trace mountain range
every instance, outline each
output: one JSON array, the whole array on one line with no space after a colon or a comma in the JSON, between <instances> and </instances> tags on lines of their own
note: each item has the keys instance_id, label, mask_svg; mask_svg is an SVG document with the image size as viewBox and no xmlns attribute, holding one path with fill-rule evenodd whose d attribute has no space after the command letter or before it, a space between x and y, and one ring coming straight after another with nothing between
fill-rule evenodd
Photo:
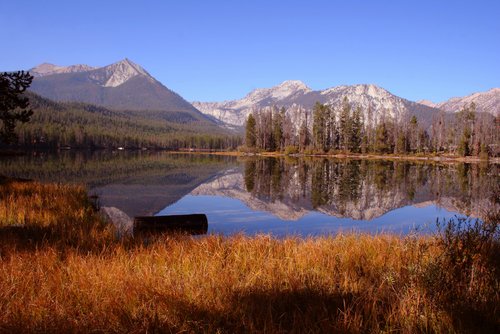
<instances>
[{"instance_id":1,"label":"mountain range","mask_svg":"<svg viewBox=\"0 0 500 334\"><path fill-rule=\"evenodd\" d=\"M427 101L414 102L397 96L382 88L372 84L364 84L345 86L339 86L317 91L311 89L301 81L293 80L284 82L272 88L256 89L252 91L242 99L219 102L193 102L194 106L201 111L226 123L237 125L243 125L250 112L261 109L269 108L275 105L292 110L292 121L299 111L312 109L314 102L318 102L331 105L334 109L339 109L345 96L353 108L360 106L364 114L365 123L372 124L383 118L390 118L398 120L415 115L423 125L430 125L433 116L441 110L452 112L456 112L466 104L472 102L476 103L478 111L488 112L498 117L500 106L500 89L496 88L484 93L476 93L470 96L462 98L454 98L448 101L437 104Z\"/></svg>"},{"instance_id":2,"label":"mountain range","mask_svg":"<svg viewBox=\"0 0 500 334\"><path fill-rule=\"evenodd\" d=\"M85 65L75 65L65 67L44 63L29 70L35 76L30 89L41 96L58 101L83 102L121 110L145 110L164 111L169 120L176 119L183 123L187 123L191 121L201 121L216 123L214 119L201 113L188 102L179 95L166 87L158 81L140 66L127 58L113 64L98 68Z\"/></svg>"},{"instance_id":3,"label":"mountain range","mask_svg":"<svg viewBox=\"0 0 500 334\"><path fill-rule=\"evenodd\" d=\"M353 108L361 107L366 124L372 124L387 118L398 121L408 119L414 115L424 127L430 126L434 116L441 111L456 112L466 104L474 102L478 111L498 116L500 111L500 88L494 88L486 92L476 93L465 97L455 98L439 103L435 103L425 100L414 102L395 95L383 88L372 84L344 85L321 90L313 90L299 80L285 81L275 87L255 89L241 99L218 102L194 102L190 103L158 81L139 65L126 58L118 62L104 67L95 67L83 64L68 66L61 66L45 63L34 67L30 71L35 77L31 87L32 91L44 97L58 101L75 101L104 106L111 109L137 111L145 110L162 112L165 119L182 123L201 122L225 128L243 126L250 112L273 107L285 107L293 123L297 125L310 114L314 103L318 102L331 105L335 109L339 109L345 96Z\"/></svg>"},{"instance_id":4,"label":"mountain range","mask_svg":"<svg viewBox=\"0 0 500 334\"><path fill-rule=\"evenodd\" d=\"M428 106L450 112L455 112L461 109L464 105L472 103L472 102L476 104L477 110L479 112L489 112L495 116L499 116L500 112L500 88L494 88L484 92L476 93L463 97L455 97L443 102L438 103L434 103L425 99L418 102L424 104Z\"/></svg>"}]
</instances>

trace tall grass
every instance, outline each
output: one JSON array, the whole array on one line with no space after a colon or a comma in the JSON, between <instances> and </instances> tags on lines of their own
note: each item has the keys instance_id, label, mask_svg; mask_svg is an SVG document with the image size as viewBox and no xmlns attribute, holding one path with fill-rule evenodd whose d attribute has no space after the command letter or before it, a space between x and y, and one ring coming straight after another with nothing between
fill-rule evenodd
<instances>
[{"instance_id":1,"label":"tall grass","mask_svg":"<svg viewBox=\"0 0 500 334\"><path fill-rule=\"evenodd\" d=\"M83 188L33 183L10 182L1 186L0 223L0 332L267 332L271 333L292 332L326 333L331 332L440 332L491 331L499 327L499 272L492 261L498 254L498 237L493 234L481 241L486 252L465 244L453 256L454 238L462 239L463 235L453 231L441 236L432 237L354 234L305 239L293 238L275 239L265 235L250 237L240 235L231 237L209 236L200 238L178 235L164 235L147 244L135 239L118 241L113 238L113 233L92 209ZM12 239L11 225L44 233L44 237L25 236L20 232ZM462 252L471 252L470 261L452 260ZM481 271L479 280L477 274L456 275L455 270ZM463 317L464 312L483 312L481 318Z\"/></svg>"},{"instance_id":2,"label":"tall grass","mask_svg":"<svg viewBox=\"0 0 500 334\"><path fill-rule=\"evenodd\" d=\"M69 247L83 249L87 251L96 250L106 246L113 237L113 230L95 212L88 198L85 187L60 184L44 184L36 182L22 181L14 181L7 179L0 180L0 255L12 249L40 247L49 245L59 248L64 251Z\"/></svg>"}]
</instances>

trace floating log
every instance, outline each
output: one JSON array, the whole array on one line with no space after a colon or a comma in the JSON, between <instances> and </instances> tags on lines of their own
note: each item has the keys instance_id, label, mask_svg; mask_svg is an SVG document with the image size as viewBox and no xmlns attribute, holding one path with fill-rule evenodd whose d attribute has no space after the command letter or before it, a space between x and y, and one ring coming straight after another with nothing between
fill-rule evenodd
<instances>
[{"instance_id":1,"label":"floating log","mask_svg":"<svg viewBox=\"0 0 500 334\"><path fill-rule=\"evenodd\" d=\"M205 214L190 214L188 215L178 215L156 216L140 216L134 218L134 234L145 233L177 232L185 232L193 235L200 234L206 234L208 230L208 220Z\"/></svg>"}]
</instances>

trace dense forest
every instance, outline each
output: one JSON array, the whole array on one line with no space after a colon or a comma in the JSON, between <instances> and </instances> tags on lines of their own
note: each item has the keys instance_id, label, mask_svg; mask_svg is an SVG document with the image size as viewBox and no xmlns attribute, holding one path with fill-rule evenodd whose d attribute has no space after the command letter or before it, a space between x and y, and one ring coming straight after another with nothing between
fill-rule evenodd
<instances>
[{"instance_id":1,"label":"dense forest","mask_svg":"<svg viewBox=\"0 0 500 334\"><path fill-rule=\"evenodd\" d=\"M55 102L41 97L32 93L27 93L33 113L30 122L19 125L16 129L19 146L33 148L120 148L139 149L143 148L179 150L184 148L195 149L220 150L236 148L242 141L241 136L222 129L215 124L191 119L187 114L180 112L140 111L117 111L94 105L74 102Z\"/></svg>"},{"instance_id":2,"label":"dense forest","mask_svg":"<svg viewBox=\"0 0 500 334\"><path fill-rule=\"evenodd\" d=\"M479 155L483 157L500 155L498 127L500 120L489 114L476 112L476 107L473 103L454 114L442 112L434 116L429 127L419 123L415 115L401 120L395 121L387 117L377 118L370 109L366 114L359 108L352 108L346 97L342 106L338 111L325 104L316 103L311 114L306 113L300 124L293 124L289 114L285 108L278 109L277 107L257 111L249 115L246 123L245 144L246 149L270 151L279 151L287 153L336 153L343 152L356 153L401 154L452 153L462 156ZM363 119L367 113L369 119Z\"/></svg>"}]
</instances>

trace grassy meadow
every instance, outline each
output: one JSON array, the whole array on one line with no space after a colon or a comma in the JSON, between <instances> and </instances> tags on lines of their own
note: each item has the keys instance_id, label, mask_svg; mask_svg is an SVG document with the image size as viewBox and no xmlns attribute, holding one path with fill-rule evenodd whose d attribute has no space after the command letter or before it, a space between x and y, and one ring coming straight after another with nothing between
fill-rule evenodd
<instances>
[{"instance_id":1,"label":"grassy meadow","mask_svg":"<svg viewBox=\"0 0 500 334\"><path fill-rule=\"evenodd\" d=\"M239 332L296 333L365 332L495 332L500 326L500 244L498 228L499 212L491 212L484 224L467 221L444 222L440 232L434 236L409 236L349 234L305 239L293 237L278 239L265 235L250 237L241 235L228 237L216 236L194 237L179 235L164 235L148 241L134 239L118 240L112 227L95 212L83 187L2 179L0 183L0 332L209 332L232 333Z\"/></svg>"}]
</instances>

